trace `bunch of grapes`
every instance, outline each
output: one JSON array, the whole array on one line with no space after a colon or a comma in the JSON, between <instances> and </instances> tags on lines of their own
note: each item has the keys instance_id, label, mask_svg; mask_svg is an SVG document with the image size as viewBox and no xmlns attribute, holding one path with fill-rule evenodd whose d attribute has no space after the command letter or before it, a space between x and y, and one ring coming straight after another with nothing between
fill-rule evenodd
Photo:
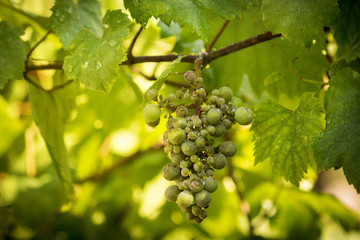
<instances>
[{"instance_id":1,"label":"bunch of grapes","mask_svg":"<svg viewBox=\"0 0 360 240\"><path fill-rule=\"evenodd\" d=\"M228 86L213 90L209 96L201 86L202 78L196 76L194 72L190 70L183 75L185 79L190 85L189 89L183 88L163 98L156 89L150 89L146 94L147 98L158 103L145 105L143 112L146 123L150 126L154 127L159 124L161 112L160 107L167 110L167 130L163 136L165 144L164 150L171 162L165 165L162 170L163 178L177 183L167 188L164 195L168 201L177 203L188 219L200 224L207 216L206 210L212 199L210 193L215 192L218 186L217 180L213 176L215 170L224 168L227 162L227 158L235 155L237 151L235 143L231 141L225 141L216 146L214 138L222 137L236 122L242 125L249 125L253 119L253 113L249 108L242 106L242 100L234 96L232 91Z\"/></svg>"}]
</instances>

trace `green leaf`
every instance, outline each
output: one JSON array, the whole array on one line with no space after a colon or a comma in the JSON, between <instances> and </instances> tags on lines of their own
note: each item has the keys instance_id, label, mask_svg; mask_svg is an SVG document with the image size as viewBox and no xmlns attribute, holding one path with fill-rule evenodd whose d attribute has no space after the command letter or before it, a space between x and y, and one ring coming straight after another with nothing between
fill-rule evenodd
<instances>
[{"instance_id":1,"label":"green leaf","mask_svg":"<svg viewBox=\"0 0 360 240\"><path fill-rule=\"evenodd\" d=\"M325 0L313 1L309 0L305 1L299 0L264 0L262 10L264 22L270 29L273 33L281 33L286 38L296 43L301 44L308 48L311 46L313 39L317 39L319 34L323 33L323 27L328 26L334 23L337 17L338 11L338 0Z\"/></svg>"},{"instance_id":2,"label":"green leaf","mask_svg":"<svg viewBox=\"0 0 360 240\"><path fill-rule=\"evenodd\" d=\"M229 0L225 1L221 0L197 0L201 3L207 8L208 8L219 14L221 16L229 20L233 20L237 19L241 17L241 13L240 10L244 10L250 1L246 0Z\"/></svg>"},{"instance_id":3,"label":"green leaf","mask_svg":"<svg viewBox=\"0 0 360 240\"><path fill-rule=\"evenodd\" d=\"M161 74L157 79L150 87L146 92L152 89L160 90L163 85L164 84L166 79L171 72L175 66L177 64L181 62L181 59L185 56L180 56L176 59L170 64L167 67ZM143 99L143 106L148 100L145 92Z\"/></svg>"},{"instance_id":4,"label":"green leaf","mask_svg":"<svg viewBox=\"0 0 360 240\"><path fill-rule=\"evenodd\" d=\"M2 90L9 79L22 79L22 73L24 72L25 68L26 53L27 47L20 37L23 33L22 29L9 25L6 21L1 21L0 24L0 86Z\"/></svg>"},{"instance_id":5,"label":"green leaf","mask_svg":"<svg viewBox=\"0 0 360 240\"><path fill-rule=\"evenodd\" d=\"M4 141L0 141L0 156L1 156L12 146L13 142L16 138L22 131L22 127L21 123L18 119L13 117L10 112L4 99L0 95L0 129L1 137Z\"/></svg>"},{"instance_id":6,"label":"green leaf","mask_svg":"<svg viewBox=\"0 0 360 240\"><path fill-rule=\"evenodd\" d=\"M349 63L356 60L356 59L360 58L360 42L359 42L353 46L350 51L349 51L345 54L343 56L347 63Z\"/></svg>"},{"instance_id":7,"label":"green leaf","mask_svg":"<svg viewBox=\"0 0 360 240\"><path fill-rule=\"evenodd\" d=\"M83 29L87 29L92 32L96 35L101 35L102 31L101 16L101 7L100 3L96 0L80 0L75 4L73 0L56 0L54 7L51 9L53 13L50 19L50 25L52 29L54 29L65 49L68 47L71 42L79 32Z\"/></svg>"},{"instance_id":8,"label":"green leaf","mask_svg":"<svg viewBox=\"0 0 360 240\"><path fill-rule=\"evenodd\" d=\"M325 47L322 41L317 41L309 50L301 46L291 43L289 40L277 38L236 52L211 62L210 67L213 77L209 79L204 77L205 83L209 88L220 87L225 85L231 87L236 93L241 85L242 80L247 77L256 96L260 97L264 91L268 92L271 96L279 100L283 104L294 109L297 105L301 95L305 92L314 92L318 90L323 80L323 73L327 71L329 63L321 52ZM242 20L232 22L227 27L226 31L218 40L214 47L218 49L257 35L263 33L265 28L262 22L259 10L255 8L244 12ZM213 29L219 29L222 23L221 19L213 17L211 24L219 24ZM319 84L308 83L303 79L312 80L311 82L319 82ZM210 39L216 34L216 31L211 33Z\"/></svg>"},{"instance_id":9,"label":"green leaf","mask_svg":"<svg viewBox=\"0 0 360 240\"><path fill-rule=\"evenodd\" d=\"M251 129L254 133L253 140L255 144L255 165L268 159L269 158L273 171L285 177L285 179L297 185L307 171L308 166L313 163L313 150L312 146L314 138L316 138L323 129L325 123L323 117L323 109L321 101L311 93L304 93L300 101L298 108L294 111L285 108L277 103L270 101L266 102L259 107L255 114L255 119Z\"/></svg>"},{"instance_id":10,"label":"green leaf","mask_svg":"<svg viewBox=\"0 0 360 240\"><path fill-rule=\"evenodd\" d=\"M65 192L68 198L73 193L72 178L68 162L68 158L63 136L65 129L65 124L69 117L73 107L77 89L75 84L70 84L61 89L50 92L46 92L35 87L29 84L29 96L34 120L38 127L45 141L54 165L60 179L64 186Z\"/></svg>"},{"instance_id":11,"label":"green leaf","mask_svg":"<svg viewBox=\"0 0 360 240\"><path fill-rule=\"evenodd\" d=\"M360 24L358 24L360 17L360 1L352 0L343 0L339 2L340 13L339 18L335 27L335 31L334 36L337 44L339 48L337 54L342 55L350 51L355 44L360 41Z\"/></svg>"},{"instance_id":12,"label":"green leaf","mask_svg":"<svg viewBox=\"0 0 360 240\"><path fill-rule=\"evenodd\" d=\"M153 16L160 19L169 26L170 26L172 20L182 26L187 25L206 41L208 40L209 25L203 8L197 1L193 0L175 0L171 1L161 0L124 0L125 7L130 11L132 17L139 23L144 27L146 27L148 20Z\"/></svg>"},{"instance_id":13,"label":"green leaf","mask_svg":"<svg viewBox=\"0 0 360 240\"><path fill-rule=\"evenodd\" d=\"M128 26L130 22L126 14L122 13L121 10L116 10L112 11L108 11L105 16L103 22L106 27L101 38L86 30L82 30L76 37L69 46L70 55L65 58L63 68L67 75L68 79L74 79L78 80L86 86L93 89L109 92L117 79L119 79L120 73L119 64L126 59L125 51L122 45L123 40L128 37L129 33Z\"/></svg>"},{"instance_id":14,"label":"green leaf","mask_svg":"<svg viewBox=\"0 0 360 240\"><path fill-rule=\"evenodd\" d=\"M346 177L349 183L354 185L358 192L360 193L360 133L360 109L359 105L360 93L360 74L348 68L346 68L339 71L330 81L330 86L325 97L325 109L327 113L326 118L326 128L324 134L319 137L315 143L315 151L317 163L320 169L328 169L332 167L338 168L342 166Z\"/></svg>"}]
</instances>

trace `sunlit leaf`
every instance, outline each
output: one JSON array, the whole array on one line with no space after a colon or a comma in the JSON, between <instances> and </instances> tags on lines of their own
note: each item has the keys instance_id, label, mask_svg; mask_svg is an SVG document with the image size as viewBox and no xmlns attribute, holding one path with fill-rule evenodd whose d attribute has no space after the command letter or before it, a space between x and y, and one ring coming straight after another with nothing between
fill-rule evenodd
<instances>
[{"instance_id":1,"label":"sunlit leaf","mask_svg":"<svg viewBox=\"0 0 360 240\"><path fill-rule=\"evenodd\" d=\"M93 89L110 92L111 88L115 81L119 79L119 64L126 59L125 51L122 45L122 42L129 34L128 26L130 22L126 15L119 10L115 10L113 11L108 11L105 16L103 22L106 27L102 37L98 37L87 30L82 30L76 37L69 46L70 55L65 58L64 65L63 67L67 75L68 79L74 79L78 80L86 86Z\"/></svg>"},{"instance_id":2,"label":"sunlit leaf","mask_svg":"<svg viewBox=\"0 0 360 240\"><path fill-rule=\"evenodd\" d=\"M323 109L321 100L315 97L313 93L306 93L302 96L298 108L294 111L287 109L275 102L269 101L262 104L255 114L255 119L251 129L254 133L253 140L255 144L255 165L269 159L274 172L280 173L287 180L297 185L306 172L308 167L313 161L313 150L312 146L314 139L323 129L324 122L323 115Z\"/></svg>"},{"instance_id":3,"label":"sunlit leaf","mask_svg":"<svg viewBox=\"0 0 360 240\"><path fill-rule=\"evenodd\" d=\"M358 192L360 192L360 132L360 108L358 103L360 98L360 74L347 68L339 71L330 81L330 86L326 94L325 100L326 120L326 128L324 134L317 139L315 145L315 150L317 163L320 169L328 169L332 167L338 168L342 166L346 177L349 183L354 185Z\"/></svg>"},{"instance_id":4,"label":"sunlit leaf","mask_svg":"<svg viewBox=\"0 0 360 240\"><path fill-rule=\"evenodd\" d=\"M20 36L23 35L23 31L16 27L9 25L6 21L1 21L0 24L0 86L2 90L9 79L22 79L22 74L25 69L25 64L27 45L21 40Z\"/></svg>"}]
</instances>

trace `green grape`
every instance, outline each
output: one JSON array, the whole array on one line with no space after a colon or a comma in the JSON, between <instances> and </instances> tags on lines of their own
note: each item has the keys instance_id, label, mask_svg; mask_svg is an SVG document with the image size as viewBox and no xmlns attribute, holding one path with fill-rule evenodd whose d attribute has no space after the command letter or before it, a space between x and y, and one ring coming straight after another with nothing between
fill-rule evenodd
<instances>
[{"instance_id":1,"label":"green grape","mask_svg":"<svg viewBox=\"0 0 360 240\"><path fill-rule=\"evenodd\" d=\"M183 98L188 100L189 99L191 98L191 94L189 92L185 92L187 93L184 93Z\"/></svg>"},{"instance_id":2,"label":"green grape","mask_svg":"<svg viewBox=\"0 0 360 240\"><path fill-rule=\"evenodd\" d=\"M177 165L179 165L185 158L185 156L181 153L174 153L176 154L172 154L171 159L171 161Z\"/></svg>"},{"instance_id":3,"label":"green grape","mask_svg":"<svg viewBox=\"0 0 360 240\"><path fill-rule=\"evenodd\" d=\"M207 130L207 132L211 135L215 134L216 130L215 126L209 125L206 130Z\"/></svg>"},{"instance_id":4,"label":"green grape","mask_svg":"<svg viewBox=\"0 0 360 240\"><path fill-rule=\"evenodd\" d=\"M152 124L157 122L158 123L160 119L160 116L161 112L158 106L154 104L149 104L145 106L143 110L143 115L146 122L147 123Z\"/></svg>"},{"instance_id":5,"label":"green grape","mask_svg":"<svg viewBox=\"0 0 360 240\"><path fill-rule=\"evenodd\" d=\"M203 210L198 216L199 218L203 220L203 219L207 218L207 212Z\"/></svg>"},{"instance_id":6,"label":"green grape","mask_svg":"<svg viewBox=\"0 0 360 240\"><path fill-rule=\"evenodd\" d=\"M146 93L146 97L150 100L157 101L158 95L158 90L153 88L154 89L149 89Z\"/></svg>"},{"instance_id":7,"label":"green grape","mask_svg":"<svg viewBox=\"0 0 360 240\"><path fill-rule=\"evenodd\" d=\"M184 142L186 138L186 134L184 130L180 128L175 128L171 130L168 135L168 138L171 143L177 145L175 144L180 144Z\"/></svg>"},{"instance_id":8,"label":"green grape","mask_svg":"<svg viewBox=\"0 0 360 240\"><path fill-rule=\"evenodd\" d=\"M228 119L224 119L223 122L224 125L227 131L229 129L232 127L233 123L232 121Z\"/></svg>"},{"instance_id":9,"label":"green grape","mask_svg":"<svg viewBox=\"0 0 360 240\"><path fill-rule=\"evenodd\" d=\"M176 128L180 128L184 129L187 125L187 121L186 119L182 117L177 117L179 118L176 118L173 124L173 127Z\"/></svg>"},{"instance_id":10,"label":"green grape","mask_svg":"<svg viewBox=\"0 0 360 240\"><path fill-rule=\"evenodd\" d=\"M224 104L225 104L225 99L220 97L218 99L217 97L216 103L219 107L220 106Z\"/></svg>"},{"instance_id":11,"label":"green grape","mask_svg":"<svg viewBox=\"0 0 360 240\"><path fill-rule=\"evenodd\" d=\"M224 99L228 102L232 99L233 95L233 92L231 88L224 86L226 87L221 87L219 90L219 96Z\"/></svg>"},{"instance_id":12,"label":"green grape","mask_svg":"<svg viewBox=\"0 0 360 240\"><path fill-rule=\"evenodd\" d=\"M215 192L218 187L218 183L217 183L216 179L213 178L213 177L209 177L205 179L204 190L208 191L210 193Z\"/></svg>"},{"instance_id":13,"label":"green grape","mask_svg":"<svg viewBox=\"0 0 360 240\"><path fill-rule=\"evenodd\" d=\"M199 160L199 157L196 155L192 155L190 158L191 162L195 163L195 162Z\"/></svg>"},{"instance_id":14,"label":"green grape","mask_svg":"<svg viewBox=\"0 0 360 240\"><path fill-rule=\"evenodd\" d=\"M188 83L192 83L196 80L196 76L194 71L190 70L189 69L186 73L185 71L184 78Z\"/></svg>"},{"instance_id":15,"label":"green grape","mask_svg":"<svg viewBox=\"0 0 360 240\"><path fill-rule=\"evenodd\" d=\"M218 89L213 89L212 91L212 95L217 96L221 93L220 92Z\"/></svg>"},{"instance_id":16,"label":"green grape","mask_svg":"<svg viewBox=\"0 0 360 240\"><path fill-rule=\"evenodd\" d=\"M236 122L237 122L241 125L246 125L250 124L253 120L253 111L249 108L245 107L241 107L237 109L235 113L235 118Z\"/></svg>"},{"instance_id":17,"label":"green grape","mask_svg":"<svg viewBox=\"0 0 360 240\"><path fill-rule=\"evenodd\" d=\"M203 212L202 208L196 205L195 205L191 207L191 211L193 215L198 216Z\"/></svg>"},{"instance_id":18,"label":"green grape","mask_svg":"<svg viewBox=\"0 0 360 240\"><path fill-rule=\"evenodd\" d=\"M210 193L204 190L203 190L200 192L196 193L195 198L195 204L200 207L208 207L212 199Z\"/></svg>"},{"instance_id":19,"label":"green grape","mask_svg":"<svg viewBox=\"0 0 360 240\"><path fill-rule=\"evenodd\" d=\"M206 92L204 88L199 88L198 91L199 95L202 96L206 96Z\"/></svg>"},{"instance_id":20,"label":"green grape","mask_svg":"<svg viewBox=\"0 0 360 240\"><path fill-rule=\"evenodd\" d=\"M210 165L214 168L217 169L221 169L225 167L227 161L225 156L223 154L219 153L218 153L213 156L213 158L214 162Z\"/></svg>"},{"instance_id":21,"label":"green grape","mask_svg":"<svg viewBox=\"0 0 360 240\"><path fill-rule=\"evenodd\" d=\"M199 224L204 220L199 217L195 217L195 219L193 219L194 222L198 224Z\"/></svg>"},{"instance_id":22,"label":"green grape","mask_svg":"<svg viewBox=\"0 0 360 240\"><path fill-rule=\"evenodd\" d=\"M194 216L191 212L187 212L186 215L187 219L190 220L195 220L196 216Z\"/></svg>"},{"instance_id":23,"label":"green grape","mask_svg":"<svg viewBox=\"0 0 360 240\"><path fill-rule=\"evenodd\" d=\"M225 124L219 123L221 124L218 124L214 126L215 128L215 132L211 133L209 130L209 134L214 137L219 137L224 135L226 131L226 129L224 125Z\"/></svg>"},{"instance_id":24,"label":"green grape","mask_svg":"<svg viewBox=\"0 0 360 240\"><path fill-rule=\"evenodd\" d=\"M187 115L188 113L188 109L184 106L178 106L176 109L176 113L177 117L183 117Z\"/></svg>"},{"instance_id":25,"label":"green grape","mask_svg":"<svg viewBox=\"0 0 360 240\"><path fill-rule=\"evenodd\" d=\"M209 169L207 170L206 171L206 176L211 177L214 175L214 170L213 169Z\"/></svg>"},{"instance_id":26,"label":"green grape","mask_svg":"<svg viewBox=\"0 0 360 240\"><path fill-rule=\"evenodd\" d=\"M176 144L173 148L173 152L177 154L181 153L181 146L177 145Z\"/></svg>"},{"instance_id":27,"label":"green grape","mask_svg":"<svg viewBox=\"0 0 360 240\"><path fill-rule=\"evenodd\" d=\"M190 172L191 171L187 168L182 168L181 170L181 174L184 178L185 177L189 176Z\"/></svg>"},{"instance_id":28,"label":"green grape","mask_svg":"<svg viewBox=\"0 0 360 240\"><path fill-rule=\"evenodd\" d=\"M197 193L195 192L200 192L202 190L203 184L201 179L197 178L192 178L194 179L191 179L189 183L189 187L191 191Z\"/></svg>"},{"instance_id":29,"label":"green grape","mask_svg":"<svg viewBox=\"0 0 360 240\"><path fill-rule=\"evenodd\" d=\"M168 98L168 101L171 102L175 100L176 98L176 94L172 93L170 93L167 98Z\"/></svg>"},{"instance_id":30,"label":"green grape","mask_svg":"<svg viewBox=\"0 0 360 240\"><path fill-rule=\"evenodd\" d=\"M184 160L180 162L180 168L187 168L189 166L189 162Z\"/></svg>"},{"instance_id":31,"label":"green grape","mask_svg":"<svg viewBox=\"0 0 360 240\"><path fill-rule=\"evenodd\" d=\"M199 161L195 162L195 163L193 167L196 172L199 172L203 170L203 164Z\"/></svg>"},{"instance_id":32,"label":"green grape","mask_svg":"<svg viewBox=\"0 0 360 240\"><path fill-rule=\"evenodd\" d=\"M184 207L186 208L192 206L194 202L194 197L190 191L184 190L177 196L177 201L176 201L179 206Z\"/></svg>"},{"instance_id":33,"label":"green grape","mask_svg":"<svg viewBox=\"0 0 360 240\"><path fill-rule=\"evenodd\" d=\"M187 179L183 181L182 184L184 188L184 189L188 189L189 187L189 181L190 183L189 179Z\"/></svg>"},{"instance_id":34,"label":"green grape","mask_svg":"<svg viewBox=\"0 0 360 240\"><path fill-rule=\"evenodd\" d=\"M239 107L243 106L243 102L240 98L233 96L231 100L233 108L234 107L241 108Z\"/></svg>"},{"instance_id":35,"label":"green grape","mask_svg":"<svg viewBox=\"0 0 360 240\"><path fill-rule=\"evenodd\" d=\"M210 109L207 113L206 116L207 118L207 122L212 125L216 125L216 124L220 123L221 120L223 116L222 112L217 108L212 108L214 109Z\"/></svg>"},{"instance_id":36,"label":"green grape","mask_svg":"<svg viewBox=\"0 0 360 240\"><path fill-rule=\"evenodd\" d=\"M237 148L234 142L230 141L223 141L219 146L219 152L226 156L227 157L231 157L235 155L237 151Z\"/></svg>"},{"instance_id":37,"label":"green grape","mask_svg":"<svg viewBox=\"0 0 360 240\"><path fill-rule=\"evenodd\" d=\"M206 141L203 137L200 137L195 140L195 144L199 149L203 149L205 147Z\"/></svg>"},{"instance_id":38,"label":"green grape","mask_svg":"<svg viewBox=\"0 0 360 240\"><path fill-rule=\"evenodd\" d=\"M171 185L173 186L169 186L165 191L165 198L170 202L174 202L176 201L178 196L181 191L176 185Z\"/></svg>"},{"instance_id":39,"label":"green grape","mask_svg":"<svg viewBox=\"0 0 360 240\"><path fill-rule=\"evenodd\" d=\"M162 173L164 178L167 180L171 181L177 179L181 174L181 169L179 167L174 164L166 164L162 169Z\"/></svg>"},{"instance_id":40,"label":"green grape","mask_svg":"<svg viewBox=\"0 0 360 240\"><path fill-rule=\"evenodd\" d=\"M197 152L197 148L194 142L190 141L186 141L182 143L181 147L182 151L185 155L190 156L194 155Z\"/></svg>"}]
</instances>

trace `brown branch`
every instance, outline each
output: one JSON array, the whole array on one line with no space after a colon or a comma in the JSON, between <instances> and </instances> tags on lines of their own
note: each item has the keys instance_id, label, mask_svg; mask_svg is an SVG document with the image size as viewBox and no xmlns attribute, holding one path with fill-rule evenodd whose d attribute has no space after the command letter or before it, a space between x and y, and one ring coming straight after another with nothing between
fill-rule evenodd
<instances>
[{"instance_id":1,"label":"brown branch","mask_svg":"<svg viewBox=\"0 0 360 240\"><path fill-rule=\"evenodd\" d=\"M49 30L35 45L31 48L27 55L27 62L28 62L31 55L36 48L45 40L50 33L52 33L52 30Z\"/></svg>"},{"instance_id":2,"label":"brown branch","mask_svg":"<svg viewBox=\"0 0 360 240\"><path fill-rule=\"evenodd\" d=\"M206 52L210 52L213 47L214 46L216 42L219 38L225 29L227 25L228 25L230 21L228 20L226 20L219 31L214 38L207 48L206 51Z\"/></svg>"},{"instance_id":3,"label":"brown branch","mask_svg":"<svg viewBox=\"0 0 360 240\"><path fill-rule=\"evenodd\" d=\"M78 184L82 184L88 181L97 181L103 179L117 169L135 160L139 157L148 154L148 153L159 149L163 146L161 143L158 143L153 146L149 148L144 150L140 150L130 156L118 159L113 165L105 169L101 172L96 173L88 177L81 179L76 180L75 183Z\"/></svg>"},{"instance_id":4,"label":"brown branch","mask_svg":"<svg viewBox=\"0 0 360 240\"><path fill-rule=\"evenodd\" d=\"M138 39L139 36L143 29L141 26L140 28L132 40L132 41L129 46L127 54L128 60L130 60L130 63L133 56L132 52L137 39Z\"/></svg>"},{"instance_id":5,"label":"brown branch","mask_svg":"<svg viewBox=\"0 0 360 240\"><path fill-rule=\"evenodd\" d=\"M277 38L283 36L280 34L275 34L275 35L270 32L266 32L259 35L253 37L227 46L218 50L207 53L195 54L187 55L180 60L183 62L194 63L195 60L201 56L202 56L204 65L205 65L216 59L245 48L247 48L257 44ZM152 62L170 62L178 58L180 56L177 54L168 54L170 55L148 56L133 56L130 61L129 59L121 63L120 65L130 65L139 63ZM63 65L59 64L52 64L50 65L31 66L27 67L26 71L38 70L47 69L61 69Z\"/></svg>"}]
</instances>

